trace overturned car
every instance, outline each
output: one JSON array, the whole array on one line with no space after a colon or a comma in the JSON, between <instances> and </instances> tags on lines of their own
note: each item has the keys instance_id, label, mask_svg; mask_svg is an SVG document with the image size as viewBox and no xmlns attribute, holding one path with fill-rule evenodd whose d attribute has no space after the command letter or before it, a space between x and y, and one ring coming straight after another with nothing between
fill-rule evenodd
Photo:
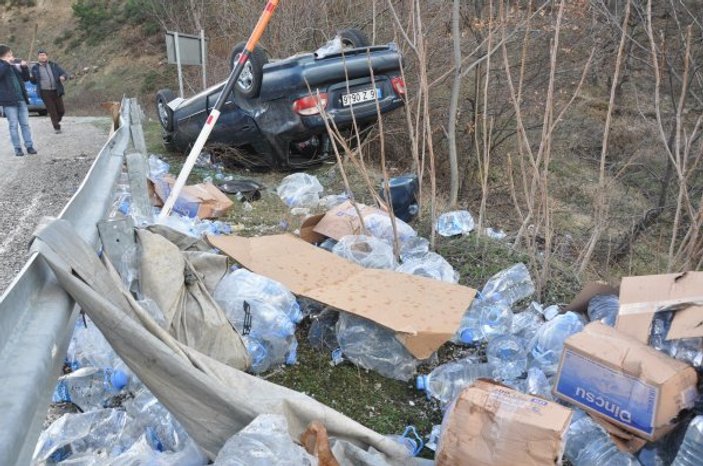
<instances>
[{"instance_id":1,"label":"overturned car","mask_svg":"<svg viewBox=\"0 0 703 466\"><path fill-rule=\"evenodd\" d=\"M405 84L401 74L401 56L396 45L370 46L361 32L353 29L340 32L336 39L342 47L321 49L316 53L299 54L283 60L269 62L263 49L256 47L235 86L235 90L223 106L221 115L210 136L209 143L230 146L254 156L248 158L250 165L287 169L302 168L316 164L334 155L324 119L343 133L356 126L360 130L374 123L379 113L388 113L404 104ZM177 98L171 89L161 89L156 96L157 115L164 130L164 142L169 149L186 151L193 144L224 87L224 81L188 99ZM235 63L244 47L243 43L236 46L232 52L231 63Z\"/></svg>"}]
</instances>

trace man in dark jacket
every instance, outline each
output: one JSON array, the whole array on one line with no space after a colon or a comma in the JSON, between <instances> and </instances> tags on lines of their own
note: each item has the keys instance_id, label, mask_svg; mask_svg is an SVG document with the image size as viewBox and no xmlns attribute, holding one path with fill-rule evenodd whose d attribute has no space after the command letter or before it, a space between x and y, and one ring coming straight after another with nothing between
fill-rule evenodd
<instances>
[{"instance_id":1,"label":"man in dark jacket","mask_svg":"<svg viewBox=\"0 0 703 466\"><path fill-rule=\"evenodd\" d=\"M0 104L8 121L11 141L14 147L16 156L24 156L18 127L21 127L22 137L26 149L29 154L36 154L37 152L33 147L30 125L29 124L28 99L24 83L30 79L28 66L24 60L18 61L14 59L13 53L9 46L0 43Z\"/></svg>"},{"instance_id":2,"label":"man in dark jacket","mask_svg":"<svg viewBox=\"0 0 703 466\"><path fill-rule=\"evenodd\" d=\"M64 94L64 88L63 83L67 78L65 71L56 63L48 60L48 55L44 49L38 49L38 63L33 66L31 72L31 81L37 85L50 117L54 129L57 134L61 132L61 127L60 123L65 111L62 97Z\"/></svg>"}]
</instances>

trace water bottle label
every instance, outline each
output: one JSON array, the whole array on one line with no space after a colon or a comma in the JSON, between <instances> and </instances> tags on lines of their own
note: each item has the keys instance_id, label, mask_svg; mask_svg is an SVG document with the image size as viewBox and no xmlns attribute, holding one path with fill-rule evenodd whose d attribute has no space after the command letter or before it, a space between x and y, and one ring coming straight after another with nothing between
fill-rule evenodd
<instances>
[{"instance_id":1,"label":"water bottle label","mask_svg":"<svg viewBox=\"0 0 703 466\"><path fill-rule=\"evenodd\" d=\"M576 404L596 412L632 430L649 435L653 433L659 390L654 386L645 383L634 377L590 359L583 355L566 349L555 391Z\"/></svg>"}]
</instances>

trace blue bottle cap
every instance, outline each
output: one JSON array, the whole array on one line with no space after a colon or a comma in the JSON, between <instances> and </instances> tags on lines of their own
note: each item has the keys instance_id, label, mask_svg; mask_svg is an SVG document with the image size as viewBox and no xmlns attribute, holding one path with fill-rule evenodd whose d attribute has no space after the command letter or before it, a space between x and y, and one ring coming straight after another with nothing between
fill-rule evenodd
<instances>
[{"instance_id":1,"label":"blue bottle cap","mask_svg":"<svg viewBox=\"0 0 703 466\"><path fill-rule=\"evenodd\" d=\"M129 375L124 372L125 371L120 370L116 370L111 373L110 379L110 383L115 389L120 390L124 388L128 385L129 381Z\"/></svg>"},{"instance_id":2,"label":"blue bottle cap","mask_svg":"<svg viewBox=\"0 0 703 466\"><path fill-rule=\"evenodd\" d=\"M460 341L465 344L472 344L475 342L475 338L473 330L469 328L465 328L460 331Z\"/></svg>"}]
</instances>

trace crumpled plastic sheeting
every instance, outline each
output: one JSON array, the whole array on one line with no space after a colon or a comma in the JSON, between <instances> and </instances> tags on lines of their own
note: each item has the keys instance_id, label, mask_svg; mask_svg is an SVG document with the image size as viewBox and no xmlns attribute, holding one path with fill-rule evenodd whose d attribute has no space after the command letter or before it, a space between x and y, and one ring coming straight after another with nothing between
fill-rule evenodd
<instances>
[{"instance_id":1,"label":"crumpled plastic sheeting","mask_svg":"<svg viewBox=\"0 0 703 466\"><path fill-rule=\"evenodd\" d=\"M53 271L59 283L92 319L121 358L178 421L210 458L214 459L225 442L260 414L274 413L286 415L291 436L297 438L312 420L322 421L331 435L352 442L367 449L372 447L384 454L389 465L407 465L405 448L395 442L305 395L271 383L226 365L180 342L160 327L123 288L119 277L109 263L103 264L88 244L83 241L67 221L55 220L36 233L33 247Z\"/></svg>"},{"instance_id":2,"label":"crumpled plastic sheeting","mask_svg":"<svg viewBox=\"0 0 703 466\"><path fill-rule=\"evenodd\" d=\"M304 448L293 441L288 433L286 418L280 415L264 414L254 419L249 425L228 440L218 454L213 466L317 466L318 462L316 458L307 453Z\"/></svg>"}]
</instances>

